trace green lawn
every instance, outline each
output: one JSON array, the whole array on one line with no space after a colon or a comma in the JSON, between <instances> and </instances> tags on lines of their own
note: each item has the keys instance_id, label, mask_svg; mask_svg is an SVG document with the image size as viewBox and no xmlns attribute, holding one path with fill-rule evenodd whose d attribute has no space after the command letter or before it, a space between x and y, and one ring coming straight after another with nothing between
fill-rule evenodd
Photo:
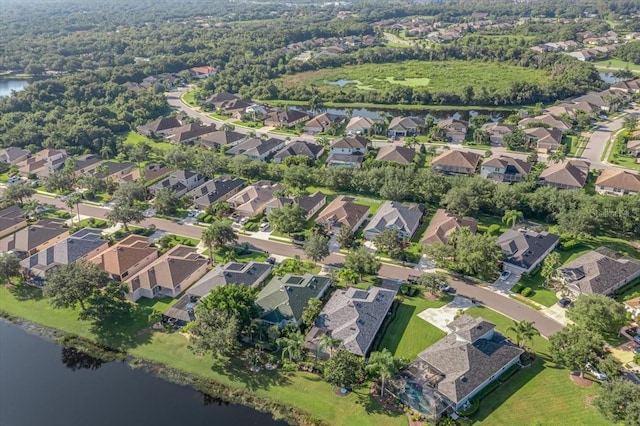
<instances>
[{"instance_id":1,"label":"green lawn","mask_svg":"<svg viewBox=\"0 0 640 426\"><path fill-rule=\"evenodd\" d=\"M417 316L421 312L429 308L438 308L445 305L451 299L429 300L419 296L412 298L405 298L403 302L398 306L395 315L390 323L387 325L383 335L378 344L377 350L385 348L392 352L397 357L402 357L408 360L412 360L422 351L446 335L443 331Z\"/></svg>"},{"instance_id":2,"label":"green lawn","mask_svg":"<svg viewBox=\"0 0 640 426\"><path fill-rule=\"evenodd\" d=\"M264 127L264 126L263 122L259 121L243 121L239 120L231 123L232 125L237 126L255 129L258 129Z\"/></svg>"},{"instance_id":3,"label":"green lawn","mask_svg":"<svg viewBox=\"0 0 640 426\"><path fill-rule=\"evenodd\" d=\"M380 207L382 205L383 201L370 199L356 198L357 199L353 202L356 204L368 206L370 207L369 213L372 215L375 214Z\"/></svg>"},{"instance_id":4,"label":"green lawn","mask_svg":"<svg viewBox=\"0 0 640 426\"><path fill-rule=\"evenodd\" d=\"M229 119L229 116L227 116L215 113L210 113L209 116L212 116L210 117L223 121L227 121L225 120Z\"/></svg>"},{"instance_id":5,"label":"green lawn","mask_svg":"<svg viewBox=\"0 0 640 426\"><path fill-rule=\"evenodd\" d=\"M420 104L379 104L368 102L324 102L325 107L330 108L381 108L381 106L387 110L400 110L407 111L414 110L423 111L426 105ZM254 101L263 104L282 107L289 106L309 106L308 101L288 100L264 100L254 99ZM455 105L455 110L460 111L468 111L486 108L486 106L468 105ZM427 109L435 111L451 111L452 105L429 105ZM491 106L492 111L505 111L509 112L514 110L512 106ZM532 105L523 105L520 107L525 108ZM440 145L446 145L444 143Z\"/></svg>"},{"instance_id":6,"label":"green lawn","mask_svg":"<svg viewBox=\"0 0 640 426\"><path fill-rule=\"evenodd\" d=\"M185 103L191 106L195 106L198 104L197 103L195 99L195 95L197 91L197 89L193 89L186 92L181 96L181 100Z\"/></svg>"},{"instance_id":7,"label":"green lawn","mask_svg":"<svg viewBox=\"0 0 640 426\"><path fill-rule=\"evenodd\" d=\"M593 63L597 68L601 68L606 69L610 67L612 68L611 71L613 71L617 68L625 69L627 68L631 71L635 73L640 73L640 65L633 64L632 62L626 62L622 60L618 59L603 59L605 60L595 61Z\"/></svg>"},{"instance_id":8,"label":"green lawn","mask_svg":"<svg viewBox=\"0 0 640 426\"><path fill-rule=\"evenodd\" d=\"M158 149L162 151L166 151L175 146L168 142L157 142L151 139L137 133L131 130L126 136L124 142L126 144L136 144L145 142L151 146Z\"/></svg>"}]
</instances>

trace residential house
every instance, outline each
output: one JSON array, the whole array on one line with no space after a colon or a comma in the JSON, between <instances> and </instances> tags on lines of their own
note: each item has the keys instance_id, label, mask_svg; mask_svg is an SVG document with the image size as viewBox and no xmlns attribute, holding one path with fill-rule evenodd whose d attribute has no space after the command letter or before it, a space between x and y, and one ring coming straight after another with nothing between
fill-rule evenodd
<instances>
[{"instance_id":1,"label":"residential house","mask_svg":"<svg viewBox=\"0 0 640 426\"><path fill-rule=\"evenodd\" d=\"M640 139L635 139L637 140L629 140L627 143L627 150L633 157L640 158Z\"/></svg>"},{"instance_id":2,"label":"residential house","mask_svg":"<svg viewBox=\"0 0 640 426\"><path fill-rule=\"evenodd\" d=\"M136 165L134 163L126 162L104 161L98 167L91 170L85 174L96 177L100 179L105 179L109 178L116 182L122 181L127 175L131 174Z\"/></svg>"},{"instance_id":3,"label":"residential house","mask_svg":"<svg viewBox=\"0 0 640 426\"><path fill-rule=\"evenodd\" d=\"M146 237L134 234L127 237L118 243L101 252L88 261L95 264L102 270L106 271L112 280L123 281L139 272L143 268L158 258L158 249L152 246L150 240Z\"/></svg>"},{"instance_id":4,"label":"residential house","mask_svg":"<svg viewBox=\"0 0 640 426\"><path fill-rule=\"evenodd\" d=\"M194 67L189 69L190 74L195 78L198 79L205 79L216 74L217 71L215 67L209 66L201 66L199 67Z\"/></svg>"},{"instance_id":5,"label":"residential house","mask_svg":"<svg viewBox=\"0 0 640 426\"><path fill-rule=\"evenodd\" d=\"M281 149L285 146L286 141L281 139L271 138L265 140L257 137L253 137L245 140L239 143L228 150L225 153L229 155L244 155L253 160L264 160L268 157Z\"/></svg>"},{"instance_id":6,"label":"residential house","mask_svg":"<svg viewBox=\"0 0 640 426\"><path fill-rule=\"evenodd\" d=\"M535 143L538 152L547 153L557 151L562 142L562 132L558 129L549 129L542 127L525 128L524 130L526 142L530 144Z\"/></svg>"},{"instance_id":7,"label":"residential house","mask_svg":"<svg viewBox=\"0 0 640 426\"><path fill-rule=\"evenodd\" d=\"M346 289L337 289L322 310L306 338L305 346L313 352L318 352L326 356L327 348L319 347L321 336L326 334L335 339L340 340L347 351L363 357L367 355L377 334L393 303L397 291L376 287L371 287L366 290L350 287Z\"/></svg>"},{"instance_id":8,"label":"residential house","mask_svg":"<svg viewBox=\"0 0 640 426\"><path fill-rule=\"evenodd\" d=\"M306 112L293 109L287 109L289 110L281 111L278 110L268 113L264 123L267 126L278 128L295 126L296 124L304 122L310 119L309 114Z\"/></svg>"},{"instance_id":9,"label":"residential house","mask_svg":"<svg viewBox=\"0 0 640 426\"><path fill-rule=\"evenodd\" d=\"M527 229L509 229L497 238L497 242L505 256L504 260L503 269L521 275L525 273L529 274L542 263L546 256L556 248L560 240L559 236L545 231L539 232Z\"/></svg>"},{"instance_id":10,"label":"residential house","mask_svg":"<svg viewBox=\"0 0 640 426\"><path fill-rule=\"evenodd\" d=\"M101 231L97 229L89 228L83 228L59 242L49 246L20 262L22 268L28 271L31 276L44 279L47 273L50 269L60 265L67 265L76 262L85 261L95 256L102 251L108 248L108 241L102 238Z\"/></svg>"},{"instance_id":11,"label":"residential house","mask_svg":"<svg viewBox=\"0 0 640 426\"><path fill-rule=\"evenodd\" d=\"M330 147L330 154L327 161L328 166L360 167L363 161L368 148L369 141L366 138L359 136L349 136L340 138L332 141Z\"/></svg>"},{"instance_id":12,"label":"residential house","mask_svg":"<svg viewBox=\"0 0 640 426\"><path fill-rule=\"evenodd\" d=\"M347 136L358 135L367 135L375 133L375 127L380 120L377 120L369 117L355 116L350 119L347 125L345 130Z\"/></svg>"},{"instance_id":13,"label":"residential house","mask_svg":"<svg viewBox=\"0 0 640 426\"><path fill-rule=\"evenodd\" d=\"M318 216L315 222L329 229L337 227L346 226L354 233L364 222L368 218L369 206L356 204L354 198L341 195L333 200Z\"/></svg>"},{"instance_id":14,"label":"residential house","mask_svg":"<svg viewBox=\"0 0 640 426\"><path fill-rule=\"evenodd\" d=\"M14 205L0 210L0 239L15 232L27 225L27 220L24 216L24 210L16 205ZM0 240L0 248L3 246ZM1 252L8 251L3 249L2 248Z\"/></svg>"},{"instance_id":15,"label":"residential house","mask_svg":"<svg viewBox=\"0 0 640 426\"><path fill-rule=\"evenodd\" d=\"M158 297L175 297L190 286L205 274L208 264L208 260L198 254L196 248L181 245L177 245L162 256L158 258L126 281L129 288L129 298L135 302L141 297L153 298Z\"/></svg>"},{"instance_id":16,"label":"residential house","mask_svg":"<svg viewBox=\"0 0 640 426\"><path fill-rule=\"evenodd\" d=\"M219 110L224 109L226 105L242 99L237 95L226 92L222 92L212 95L205 99L204 104L214 108L215 110Z\"/></svg>"},{"instance_id":17,"label":"residential house","mask_svg":"<svg viewBox=\"0 0 640 426\"><path fill-rule=\"evenodd\" d=\"M92 154L86 154L73 159L75 166L75 176L88 175L94 171L102 164L103 160L96 155Z\"/></svg>"},{"instance_id":18,"label":"residential house","mask_svg":"<svg viewBox=\"0 0 640 426\"><path fill-rule=\"evenodd\" d=\"M376 157L376 161L392 162L400 164L412 164L415 156L415 150L411 148L403 146L397 145L385 145L379 149L379 151Z\"/></svg>"},{"instance_id":19,"label":"residential house","mask_svg":"<svg viewBox=\"0 0 640 426\"><path fill-rule=\"evenodd\" d=\"M200 299L206 296L214 289L221 286L230 285L241 285L247 287L258 287L262 285L270 275L273 266L267 263L251 261L247 263L231 262L217 265L194 284L186 290L184 295L175 303L164 312L163 316L176 325L182 326L196 319L195 308Z\"/></svg>"},{"instance_id":20,"label":"residential house","mask_svg":"<svg viewBox=\"0 0 640 426\"><path fill-rule=\"evenodd\" d=\"M43 149L34 155L19 163L18 163L20 175L27 176L33 174L39 178L43 178L57 170L61 169L64 165L67 155L66 151L53 149Z\"/></svg>"},{"instance_id":21,"label":"residential house","mask_svg":"<svg viewBox=\"0 0 640 426\"><path fill-rule=\"evenodd\" d=\"M167 177L159 181L148 187L148 190L154 195L159 191L163 189L168 189L175 193L177 197L181 197L205 182L206 178L193 171L187 170L179 170L172 173Z\"/></svg>"},{"instance_id":22,"label":"residential house","mask_svg":"<svg viewBox=\"0 0 640 426\"><path fill-rule=\"evenodd\" d=\"M418 228L423 214L423 207L417 204L405 204L395 201L387 201L380 206L364 230L364 237L368 240L373 240L378 235L386 230L397 230L401 239L411 239L413 235Z\"/></svg>"},{"instance_id":23,"label":"residential house","mask_svg":"<svg viewBox=\"0 0 640 426\"><path fill-rule=\"evenodd\" d=\"M140 126L136 127L136 131L141 134L148 137L161 134L165 134L172 129L181 127L182 123L177 117L174 116L170 117L164 117L145 124Z\"/></svg>"},{"instance_id":24,"label":"residential house","mask_svg":"<svg viewBox=\"0 0 640 426\"><path fill-rule=\"evenodd\" d=\"M274 197L274 192L284 192L284 187L277 183L265 180L261 180L250 186L245 188L227 200L227 203L240 215L246 217L251 217L263 213L267 205Z\"/></svg>"},{"instance_id":25,"label":"residential house","mask_svg":"<svg viewBox=\"0 0 640 426\"><path fill-rule=\"evenodd\" d=\"M595 184L596 192L603 195L631 195L640 193L640 177L636 174L618 169L604 169L598 177Z\"/></svg>"},{"instance_id":26,"label":"residential house","mask_svg":"<svg viewBox=\"0 0 640 426\"><path fill-rule=\"evenodd\" d=\"M220 130L203 135L195 142L198 144L213 149L220 150L224 147L231 147L236 145L246 138L246 135L238 132Z\"/></svg>"},{"instance_id":27,"label":"residential house","mask_svg":"<svg viewBox=\"0 0 640 426\"><path fill-rule=\"evenodd\" d=\"M515 127L515 126L498 122L493 122L489 123L485 123L481 129L489 133L490 141L492 145L504 145L503 138L507 135L512 133Z\"/></svg>"},{"instance_id":28,"label":"residential house","mask_svg":"<svg viewBox=\"0 0 640 426\"><path fill-rule=\"evenodd\" d=\"M26 160L31 154L29 150L24 149L17 147L7 147L7 148L0 150L0 161L4 161L6 163L11 165L20 163Z\"/></svg>"},{"instance_id":29,"label":"residential house","mask_svg":"<svg viewBox=\"0 0 640 426\"><path fill-rule=\"evenodd\" d=\"M586 102L597 107L602 111L609 111L611 106L609 101L604 98L604 96L597 92L591 92L571 100L575 103L582 102Z\"/></svg>"},{"instance_id":30,"label":"residential house","mask_svg":"<svg viewBox=\"0 0 640 426\"><path fill-rule=\"evenodd\" d=\"M551 164L542 171L538 179L538 185L546 185L553 186L559 189L579 189L585 186L589 171L589 164L583 161L573 160Z\"/></svg>"},{"instance_id":31,"label":"residential house","mask_svg":"<svg viewBox=\"0 0 640 426\"><path fill-rule=\"evenodd\" d=\"M495 155L485 160L481 165L480 175L484 178L493 180L499 182L518 182L526 180L532 168L532 164L527 161L522 160L513 157L501 155Z\"/></svg>"},{"instance_id":32,"label":"residential house","mask_svg":"<svg viewBox=\"0 0 640 426\"><path fill-rule=\"evenodd\" d=\"M518 125L523 128L540 126L541 125L548 128L553 129L557 129L563 132L565 132L571 129L571 126L565 123L565 122L551 114L547 113L539 116L533 117L528 117L523 119L518 122Z\"/></svg>"},{"instance_id":33,"label":"residential house","mask_svg":"<svg viewBox=\"0 0 640 426\"><path fill-rule=\"evenodd\" d=\"M65 227L65 220L50 218L45 218L36 223L25 228L22 228L0 240L0 252L14 252L18 257L23 258L30 256L60 241L69 236L68 228ZM10 218L4 217L0 222L4 222L8 221L11 225Z\"/></svg>"},{"instance_id":34,"label":"residential house","mask_svg":"<svg viewBox=\"0 0 640 426\"><path fill-rule=\"evenodd\" d=\"M221 112L237 119L238 120L242 120L246 117L254 120L258 118L255 113L257 109L256 104L249 100L239 99L235 100L232 100L224 104L225 105L221 108Z\"/></svg>"},{"instance_id":35,"label":"residential house","mask_svg":"<svg viewBox=\"0 0 640 426\"><path fill-rule=\"evenodd\" d=\"M305 141L294 141L288 144L274 155L273 160L276 163L280 163L286 158L292 156L301 156L310 158L312 160L317 160L324 152L324 147L321 145Z\"/></svg>"},{"instance_id":36,"label":"residential house","mask_svg":"<svg viewBox=\"0 0 640 426\"><path fill-rule=\"evenodd\" d=\"M557 269L561 278L571 293L576 297L583 294L600 294L609 295L640 276L640 261L622 255L605 247L601 247L583 255Z\"/></svg>"},{"instance_id":37,"label":"residential house","mask_svg":"<svg viewBox=\"0 0 640 426\"><path fill-rule=\"evenodd\" d=\"M133 182L137 181L142 178L148 181L153 181L164 176L165 176L171 172L170 168L164 165L155 163L151 163L141 168L135 169L128 173L118 179L119 182Z\"/></svg>"},{"instance_id":38,"label":"residential house","mask_svg":"<svg viewBox=\"0 0 640 426\"><path fill-rule=\"evenodd\" d=\"M601 110L597 106L585 101L576 103L572 102L564 102L547 108L546 111L550 114L554 116L558 117L565 114L572 118L576 117L579 110L586 114L590 116L597 114Z\"/></svg>"},{"instance_id":39,"label":"residential house","mask_svg":"<svg viewBox=\"0 0 640 426\"><path fill-rule=\"evenodd\" d=\"M470 151L450 150L446 150L431 160L431 168L435 171L448 175L455 174L463 174L470 175L474 174L477 168L481 155Z\"/></svg>"},{"instance_id":40,"label":"residential house","mask_svg":"<svg viewBox=\"0 0 640 426\"><path fill-rule=\"evenodd\" d=\"M447 140L452 143L462 143L466 137L468 129L468 125L465 121L459 120L452 118L444 119L437 122L438 127L444 130Z\"/></svg>"},{"instance_id":41,"label":"residential house","mask_svg":"<svg viewBox=\"0 0 640 426\"><path fill-rule=\"evenodd\" d=\"M275 198L268 202L265 207L265 214L270 214L275 209L279 209L287 205L298 204L306 213L306 220L308 220L316 214L326 203L327 196L321 192L318 191L313 194L290 198L288 197L281 197Z\"/></svg>"},{"instance_id":42,"label":"residential house","mask_svg":"<svg viewBox=\"0 0 640 426\"><path fill-rule=\"evenodd\" d=\"M422 238L421 243L424 245L428 245L438 243L443 244L447 244L452 233L458 231L462 228L465 227L469 228L472 233L476 233L478 222L476 219L469 217L464 217L456 215L443 209L438 209L432 218Z\"/></svg>"},{"instance_id":43,"label":"residential house","mask_svg":"<svg viewBox=\"0 0 640 426\"><path fill-rule=\"evenodd\" d=\"M260 318L262 322L272 325L276 325L282 328L289 324L298 326L302 324L302 315L309 301L314 298L321 299L332 283L328 276L322 276L306 273L302 276L288 274L284 276L276 276L258 293L255 303L262 311Z\"/></svg>"},{"instance_id":44,"label":"residential house","mask_svg":"<svg viewBox=\"0 0 640 426\"><path fill-rule=\"evenodd\" d=\"M221 176L221 177L208 181L188 192L186 196L192 199L196 208L200 210L203 210L218 201L223 202L240 191L244 186L246 181L242 179L229 176Z\"/></svg>"},{"instance_id":45,"label":"residential house","mask_svg":"<svg viewBox=\"0 0 640 426\"><path fill-rule=\"evenodd\" d=\"M333 123L336 123L333 125L338 125L342 124L345 120L345 116L334 114L328 113L324 113L314 117L305 123L304 132L313 135L326 132L330 128Z\"/></svg>"},{"instance_id":46,"label":"residential house","mask_svg":"<svg viewBox=\"0 0 640 426\"><path fill-rule=\"evenodd\" d=\"M473 398L510 368L520 363L520 356L525 352L494 330L496 325L480 317L476 318L464 314L448 324L449 334L424 350L418 356L399 376L402 380L390 380L390 390L392 394L433 421L437 421L449 408L458 411L468 408ZM406 390L421 388L421 398L417 399ZM431 403L417 404L424 399L430 400ZM395 383L405 383L406 387L396 386Z\"/></svg>"},{"instance_id":47,"label":"residential house","mask_svg":"<svg viewBox=\"0 0 640 426\"><path fill-rule=\"evenodd\" d=\"M640 79L635 79L633 80L621 81L610 86L610 90L622 90L630 94L639 93L640 91Z\"/></svg>"},{"instance_id":48,"label":"residential house","mask_svg":"<svg viewBox=\"0 0 640 426\"><path fill-rule=\"evenodd\" d=\"M391 121L388 127L388 137L395 139L401 137L414 136L418 134L420 128L424 126L425 123L423 119L416 117L394 117Z\"/></svg>"},{"instance_id":49,"label":"residential house","mask_svg":"<svg viewBox=\"0 0 640 426\"><path fill-rule=\"evenodd\" d=\"M628 300L627 300L623 303L625 307L626 310L631 314L631 318L636 320L640 319L640 297L635 297L635 298Z\"/></svg>"},{"instance_id":50,"label":"residential house","mask_svg":"<svg viewBox=\"0 0 640 426\"><path fill-rule=\"evenodd\" d=\"M197 123L190 123L179 127L168 130L166 136L168 140L174 143L184 143L191 142L205 135L216 131L216 127L214 124L203 126Z\"/></svg>"}]
</instances>

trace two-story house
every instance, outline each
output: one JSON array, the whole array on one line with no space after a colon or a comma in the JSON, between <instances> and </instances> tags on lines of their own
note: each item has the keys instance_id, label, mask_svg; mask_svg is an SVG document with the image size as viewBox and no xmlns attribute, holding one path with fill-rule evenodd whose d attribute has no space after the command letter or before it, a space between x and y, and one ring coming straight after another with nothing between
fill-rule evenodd
<instances>
[{"instance_id":1,"label":"two-story house","mask_svg":"<svg viewBox=\"0 0 640 426\"><path fill-rule=\"evenodd\" d=\"M365 137L357 135L359 136L349 136L333 140L330 146L330 154L326 164L329 166L360 167L364 159L364 155L367 153L369 141Z\"/></svg>"},{"instance_id":2,"label":"two-story house","mask_svg":"<svg viewBox=\"0 0 640 426\"><path fill-rule=\"evenodd\" d=\"M480 175L484 178L500 182L518 182L526 180L526 179L530 172L532 167L531 163L517 158L500 155L487 158L481 165Z\"/></svg>"},{"instance_id":3,"label":"two-story house","mask_svg":"<svg viewBox=\"0 0 640 426\"><path fill-rule=\"evenodd\" d=\"M418 228L423 214L423 209L420 205L414 204L405 204L394 201L385 201L376 212L364 230L364 237L368 240L372 240L381 233L386 230L397 230L401 239L410 239Z\"/></svg>"}]
</instances>

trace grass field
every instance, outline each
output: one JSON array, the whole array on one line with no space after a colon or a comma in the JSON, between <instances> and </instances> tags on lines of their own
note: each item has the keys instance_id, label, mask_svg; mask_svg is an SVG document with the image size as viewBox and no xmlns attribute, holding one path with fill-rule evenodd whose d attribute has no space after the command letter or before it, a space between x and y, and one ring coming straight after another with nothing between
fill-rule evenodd
<instances>
[{"instance_id":1,"label":"grass field","mask_svg":"<svg viewBox=\"0 0 640 426\"><path fill-rule=\"evenodd\" d=\"M640 73L640 65L633 64L632 62L626 62L622 60L618 59L607 59L599 61L594 61L593 63L597 68L604 69L610 69L613 71L617 68L621 69L625 69L627 68L631 71L635 73Z\"/></svg>"},{"instance_id":2,"label":"grass field","mask_svg":"<svg viewBox=\"0 0 640 426\"><path fill-rule=\"evenodd\" d=\"M126 144L137 144L146 142L148 144L152 147L158 149L162 151L166 151L172 148L174 146L168 142L157 142L151 139L137 133L131 130L126 136L124 142Z\"/></svg>"},{"instance_id":3,"label":"grass field","mask_svg":"<svg viewBox=\"0 0 640 426\"><path fill-rule=\"evenodd\" d=\"M407 61L396 63L359 65L305 72L283 77L282 84L286 87L293 87L302 85L318 87L320 91L328 92L342 89L334 83L342 79L342 83L349 82L343 87L348 88L354 87L358 90L378 90L397 85L428 88L432 92L444 91L462 93L463 87L470 86L475 88L486 87L489 92L503 92L510 88L512 83L518 81L525 81L533 83L541 83L549 79L547 72L533 69L489 62L471 61L451 61Z\"/></svg>"}]
</instances>

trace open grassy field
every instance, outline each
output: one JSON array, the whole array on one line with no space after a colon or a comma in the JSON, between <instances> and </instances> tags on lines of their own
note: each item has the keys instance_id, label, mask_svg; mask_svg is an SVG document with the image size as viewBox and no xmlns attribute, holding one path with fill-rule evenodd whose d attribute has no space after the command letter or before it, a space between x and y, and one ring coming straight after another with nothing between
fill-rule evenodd
<instances>
[{"instance_id":1,"label":"open grassy field","mask_svg":"<svg viewBox=\"0 0 640 426\"><path fill-rule=\"evenodd\" d=\"M542 83L550 77L546 72L533 69L489 62L471 61L407 61L396 63L359 65L305 72L283 77L282 84L286 87L293 87L301 85L318 87L320 91L328 92L342 89L335 83L339 81L342 86L362 91L377 90L396 85L426 88L433 92L447 91L461 94L464 87L471 86L475 88L486 87L489 92L503 92L510 88L512 82L525 81L532 83Z\"/></svg>"},{"instance_id":2,"label":"open grassy field","mask_svg":"<svg viewBox=\"0 0 640 426\"><path fill-rule=\"evenodd\" d=\"M124 142L126 144L137 144L146 142L148 144L152 147L158 149L162 151L166 151L172 148L174 146L168 142L157 142L151 139L137 133L131 130L126 136Z\"/></svg>"},{"instance_id":3,"label":"open grassy field","mask_svg":"<svg viewBox=\"0 0 640 426\"><path fill-rule=\"evenodd\" d=\"M622 60L618 59L606 59L602 60L593 62L594 66L601 69L610 69L613 71L618 68L620 69L624 69L628 68L632 72L640 74L640 65L633 64L632 62L626 62Z\"/></svg>"}]
</instances>

